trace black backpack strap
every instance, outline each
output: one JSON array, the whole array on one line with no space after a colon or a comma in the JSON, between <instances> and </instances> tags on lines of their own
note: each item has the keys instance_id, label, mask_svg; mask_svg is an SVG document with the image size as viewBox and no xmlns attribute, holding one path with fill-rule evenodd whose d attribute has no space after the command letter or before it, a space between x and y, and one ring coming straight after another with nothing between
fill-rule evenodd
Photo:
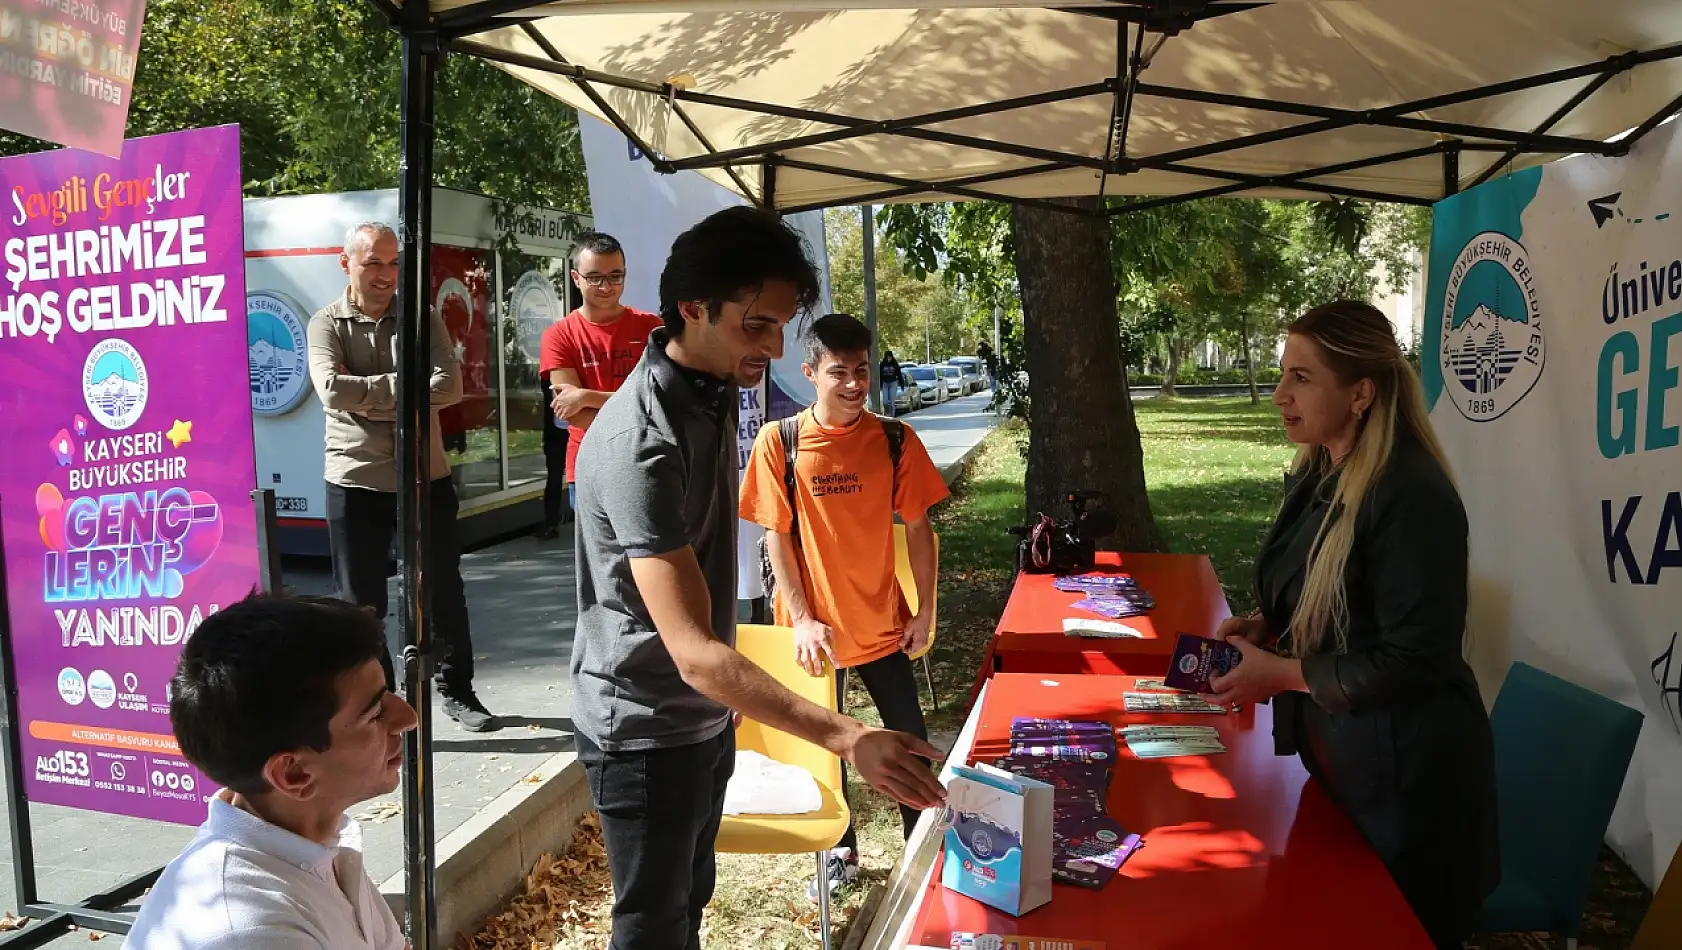
<instances>
[{"instance_id":1,"label":"black backpack strap","mask_svg":"<svg viewBox=\"0 0 1682 950\"><path fill-rule=\"evenodd\" d=\"M799 537L797 495L797 478L795 469L800 423L799 413L778 421L780 438L782 442L785 466L784 475L785 492L791 513L790 533L797 545Z\"/></svg>"},{"instance_id":2,"label":"black backpack strap","mask_svg":"<svg viewBox=\"0 0 1682 950\"><path fill-rule=\"evenodd\" d=\"M907 428L901 420L883 417L878 417L887 440L890 459L892 467L892 482L893 498L897 499L897 490L899 478L899 467L903 454Z\"/></svg>"}]
</instances>

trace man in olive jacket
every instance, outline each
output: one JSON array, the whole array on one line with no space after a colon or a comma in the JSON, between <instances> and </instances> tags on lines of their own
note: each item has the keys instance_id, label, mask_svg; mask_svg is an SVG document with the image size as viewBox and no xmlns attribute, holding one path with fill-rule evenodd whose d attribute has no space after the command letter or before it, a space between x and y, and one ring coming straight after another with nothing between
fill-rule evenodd
<instances>
[{"instance_id":1,"label":"man in olive jacket","mask_svg":"<svg viewBox=\"0 0 1682 950\"><path fill-rule=\"evenodd\" d=\"M399 241L394 231L383 223L361 223L349 232L340 262L350 281L343 296L312 316L307 331L311 380L325 411L327 521L334 574L340 597L372 610L378 618L386 616L388 566L396 519L398 479L396 464L396 338ZM432 313L430 406L433 413L428 469L431 479L427 564L434 629L448 650L437 666L436 681L445 713L470 732L494 729L494 719L473 690L473 654L464 584L460 573L459 504L442 441L437 411L462 400L460 367L441 317ZM389 682L395 683L390 657L384 657Z\"/></svg>"}]
</instances>

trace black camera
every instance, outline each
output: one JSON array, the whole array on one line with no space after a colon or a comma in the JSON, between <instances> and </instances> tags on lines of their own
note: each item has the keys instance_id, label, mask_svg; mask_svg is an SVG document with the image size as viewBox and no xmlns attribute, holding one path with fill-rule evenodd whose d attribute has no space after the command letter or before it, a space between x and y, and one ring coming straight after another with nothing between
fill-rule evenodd
<instances>
[{"instance_id":1,"label":"black camera","mask_svg":"<svg viewBox=\"0 0 1682 950\"><path fill-rule=\"evenodd\" d=\"M1018 536L1017 571L1029 573L1074 574L1089 572L1095 568L1096 541L1113 533L1117 527L1114 515L1100 508L1088 510L1088 504L1103 499L1104 493L1094 491L1071 491L1064 494L1064 501L1069 506L1071 517L1059 520L1043 513L1026 525L1010 528L1010 533Z\"/></svg>"}]
</instances>

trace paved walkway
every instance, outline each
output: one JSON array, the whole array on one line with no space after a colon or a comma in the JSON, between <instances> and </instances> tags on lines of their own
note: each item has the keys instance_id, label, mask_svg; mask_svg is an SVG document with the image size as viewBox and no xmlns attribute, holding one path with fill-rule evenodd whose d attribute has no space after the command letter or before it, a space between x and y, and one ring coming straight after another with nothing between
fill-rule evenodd
<instances>
[{"instance_id":1,"label":"paved walkway","mask_svg":"<svg viewBox=\"0 0 1682 950\"><path fill-rule=\"evenodd\" d=\"M476 688L504 725L500 732L468 734L435 708L435 814L440 840L555 754L573 749L567 664L570 657L575 609L571 537L543 543L526 535L467 555L463 561L476 650ZM170 860L193 836L190 828L50 806L31 806L39 886L43 899L71 904ZM989 396L979 393L904 417L924 440L933 459L950 481L998 420L985 409ZM376 883L402 871L402 825L398 793L353 809L364 826L367 866ZM310 594L331 592L331 580L324 561L302 561L284 566L287 586ZM16 907L9 826L0 823L0 915ZM73 934L48 946L87 946L87 934ZM390 603L398 603L393 579ZM387 633L396 642L394 621Z\"/></svg>"}]
</instances>

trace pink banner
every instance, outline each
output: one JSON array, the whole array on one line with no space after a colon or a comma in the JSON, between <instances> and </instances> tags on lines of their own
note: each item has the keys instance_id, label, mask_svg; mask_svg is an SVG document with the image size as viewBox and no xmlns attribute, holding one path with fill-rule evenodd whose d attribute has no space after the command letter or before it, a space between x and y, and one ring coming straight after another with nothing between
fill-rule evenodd
<instances>
[{"instance_id":1,"label":"pink banner","mask_svg":"<svg viewBox=\"0 0 1682 950\"><path fill-rule=\"evenodd\" d=\"M0 0L0 128L115 158L121 155L141 35L145 0Z\"/></svg>"}]
</instances>

